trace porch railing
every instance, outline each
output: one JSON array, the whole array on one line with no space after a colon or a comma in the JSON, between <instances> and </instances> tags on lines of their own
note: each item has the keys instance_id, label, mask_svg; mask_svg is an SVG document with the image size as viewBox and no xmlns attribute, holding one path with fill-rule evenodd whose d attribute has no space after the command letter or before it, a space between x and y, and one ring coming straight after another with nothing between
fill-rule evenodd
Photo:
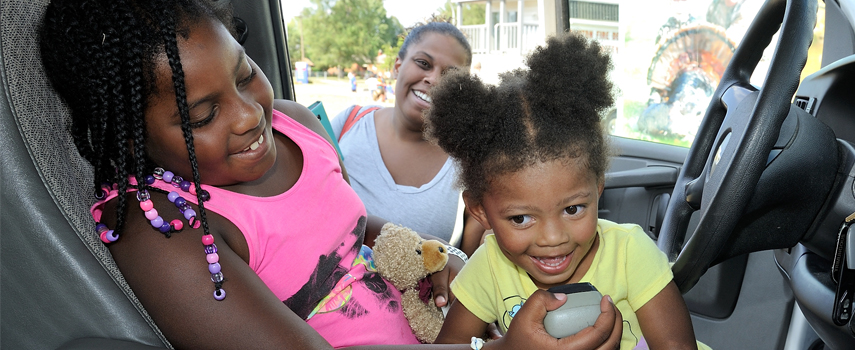
<instances>
[{"instance_id":1,"label":"porch railing","mask_svg":"<svg viewBox=\"0 0 855 350\"><path fill-rule=\"evenodd\" d=\"M489 50L487 38L487 25L466 25L459 28L466 36L472 49L473 54L483 54L488 53Z\"/></svg>"},{"instance_id":2,"label":"porch railing","mask_svg":"<svg viewBox=\"0 0 855 350\"><path fill-rule=\"evenodd\" d=\"M520 27L518 23L512 23L498 23L493 26L492 31L492 40L488 40L487 29L487 25L469 25L463 26L459 29L466 35L470 45L474 54L484 54L494 52L518 52L522 54L526 53L531 50L544 40L538 37L538 24L523 24L522 28L523 32L521 43L519 33Z\"/></svg>"},{"instance_id":3,"label":"porch railing","mask_svg":"<svg viewBox=\"0 0 855 350\"><path fill-rule=\"evenodd\" d=\"M537 43L538 25L534 24L523 24L522 28L523 34L521 43L519 33L520 27L518 23L499 23L494 26L494 45L491 49L502 52L508 52L517 51L521 53L525 53L536 47Z\"/></svg>"}]
</instances>

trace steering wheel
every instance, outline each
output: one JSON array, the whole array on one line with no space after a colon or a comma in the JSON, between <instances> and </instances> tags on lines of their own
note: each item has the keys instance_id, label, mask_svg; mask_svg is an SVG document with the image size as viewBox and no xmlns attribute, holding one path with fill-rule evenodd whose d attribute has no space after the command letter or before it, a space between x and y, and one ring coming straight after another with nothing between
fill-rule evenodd
<instances>
[{"instance_id":1,"label":"steering wheel","mask_svg":"<svg viewBox=\"0 0 855 350\"><path fill-rule=\"evenodd\" d=\"M716 259L730 238L753 194L790 107L792 98L798 86L801 71L806 61L816 19L817 0L767 0L748 29L724 73L710 103L676 182L675 187L665 214L657 244L668 256L673 265L674 280L683 294L691 289ZM750 85L750 79L766 48L780 27L780 35L763 87L758 89ZM695 211L699 211L698 225L683 245L690 219Z\"/></svg>"}]
</instances>

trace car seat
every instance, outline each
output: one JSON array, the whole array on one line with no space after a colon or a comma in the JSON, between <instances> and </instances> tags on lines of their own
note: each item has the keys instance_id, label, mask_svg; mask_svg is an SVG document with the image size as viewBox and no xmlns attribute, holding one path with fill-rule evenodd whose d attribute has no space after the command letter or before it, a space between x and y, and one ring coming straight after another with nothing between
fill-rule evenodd
<instances>
[{"instance_id":1,"label":"car seat","mask_svg":"<svg viewBox=\"0 0 855 350\"><path fill-rule=\"evenodd\" d=\"M0 135L2 177L0 209L0 259L2 263L0 289L0 345L10 349L73 349L114 348L133 349L172 348L169 343L148 315L121 275L108 250L94 234L94 223L88 209L94 202L91 166L79 155L67 130L69 112L52 89L43 71L37 40L37 29L49 0L0 0Z\"/></svg>"},{"instance_id":2,"label":"car seat","mask_svg":"<svg viewBox=\"0 0 855 350\"><path fill-rule=\"evenodd\" d=\"M37 39L37 31L49 0L0 0L0 148L0 243L0 343L6 349L137 349L172 348L122 277L109 251L94 233L94 222L88 211L94 200L92 167L78 154L68 130L69 112L49 84L42 67ZM270 80L276 98L293 99L294 94L282 13L279 2L266 0L246 1L214 0L217 6L234 6L236 20L239 40Z\"/></svg>"}]
</instances>

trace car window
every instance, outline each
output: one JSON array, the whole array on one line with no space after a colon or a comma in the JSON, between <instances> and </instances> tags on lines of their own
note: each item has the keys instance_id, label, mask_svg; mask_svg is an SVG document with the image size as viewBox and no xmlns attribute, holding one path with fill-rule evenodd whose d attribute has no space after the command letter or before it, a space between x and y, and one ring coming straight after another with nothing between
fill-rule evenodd
<instances>
[{"instance_id":1,"label":"car window","mask_svg":"<svg viewBox=\"0 0 855 350\"><path fill-rule=\"evenodd\" d=\"M613 54L615 68L612 76L616 86L616 106L604 118L605 127L612 135L683 146L690 146L719 79L751 22L764 1L760 0L703 0L583 1L569 0L570 31L578 31L608 47ZM818 19L813 43L803 77L819 69L824 28L824 2L820 1ZM762 86L774 45L769 45L751 80L753 85Z\"/></svg>"},{"instance_id":2,"label":"car window","mask_svg":"<svg viewBox=\"0 0 855 350\"><path fill-rule=\"evenodd\" d=\"M612 53L614 65L612 79L616 87L616 105L604 117L604 125L611 135L689 147L691 143L719 79L751 22L765 0L564 0L552 7L533 0L513 1L461 1L458 12L463 17L458 23L470 39L478 72L486 81L497 82L497 72L522 66L522 57L551 33L549 18L555 18L555 11L566 10L569 15L569 29L599 42ZM824 29L824 2L819 0L818 21L803 77L819 69ZM767 66L775 47L769 45L751 81L755 86L762 86ZM490 18L480 13L492 12ZM521 24L516 21L522 11Z\"/></svg>"},{"instance_id":3,"label":"car window","mask_svg":"<svg viewBox=\"0 0 855 350\"><path fill-rule=\"evenodd\" d=\"M563 0L555 1L521 0L429 0L422 8L436 7L432 14L429 10L418 17L428 17L434 14L450 19L467 36L473 52L471 71L488 83L498 83L500 73L523 67L525 56L561 28L567 27L601 43L613 56L614 67L611 77L615 85L616 104L603 117L604 126L611 135L688 147L691 143L719 79L747 29L764 0ZM366 17L336 18L338 5L324 1L329 7L308 6L288 19L289 44L296 81L295 89L297 101L306 104L321 100L333 116L351 104L378 104L390 106L394 104L395 75L391 68L400 43L396 38L412 23L401 24L395 16L402 12L386 13L377 8L362 13L373 13L382 18ZM341 44L342 40L332 40L344 47L357 46L365 52L331 60L329 53L348 51L326 47L318 28L344 26L334 31L367 32L373 25L379 29L378 40ZM824 32L825 2L818 0L817 24L802 79L820 68ZM774 45L769 45L751 80L752 84L761 87ZM566 11L569 23L557 23L556 11ZM383 77L383 84L376 84L372 77ZM341 37L333 33L331 38Z\"/></svg>"}]
</instances>

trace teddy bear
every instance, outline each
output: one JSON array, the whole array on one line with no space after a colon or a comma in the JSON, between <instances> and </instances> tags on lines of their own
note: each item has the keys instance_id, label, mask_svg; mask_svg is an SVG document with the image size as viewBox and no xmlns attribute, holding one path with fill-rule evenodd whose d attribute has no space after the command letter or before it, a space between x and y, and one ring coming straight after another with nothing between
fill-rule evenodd
<instances>
[{"instance_id":1,"label":"teddy bear","mask_svg":"<svg viewBox=\"0 0 855 350\"><path fill-rule=\"evenodd\" d=\"M444 244L436 240L424 240L414 231L408 228L391 223L386 223L382 228L373 248L374 260L377 272L402 292L402 309L416 337L423 343L433 343L437 337L444 321L444 315L441 309L436 306L434 300L427 295L427 301L423 301L420 297L420 280L424 284L425 277L444 268L448 260L448 251ZM431 292L430 288L423 286L427 293Z\"/></svg>"}]
</instances>

